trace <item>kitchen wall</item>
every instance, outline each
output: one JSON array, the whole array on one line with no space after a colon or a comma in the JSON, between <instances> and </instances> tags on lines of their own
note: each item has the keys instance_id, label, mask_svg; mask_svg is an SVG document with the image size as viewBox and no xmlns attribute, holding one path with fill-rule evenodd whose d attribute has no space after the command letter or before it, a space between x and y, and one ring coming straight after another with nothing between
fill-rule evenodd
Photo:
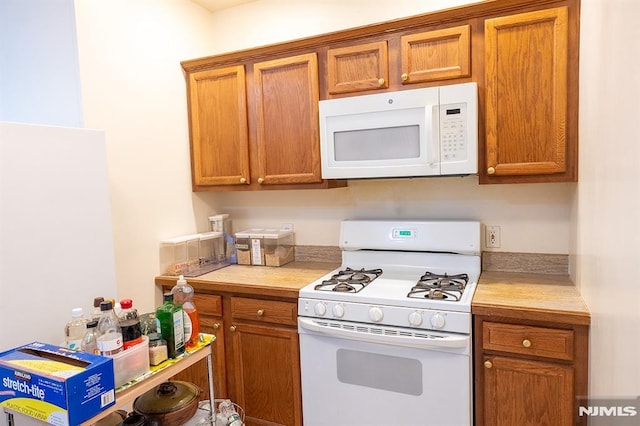
<instances>
[{"instance_id":1,"label":"kitchen wall","mask_svg":"<svg viewBox=\"0 0 640 426\"><path fill-rule=\"evenodd\" d=\"M6 121L78 127L83 126L78 63L74 9L72 0L0 0L0 121Z\"/></svg>"},{"instance_id":2,"label":"kitchen wall","mask_svg":"<svg viewBox=\"0 0 640 426\"><path fill-rule=\"evenodd\" d=\"M602 396L640 396L640 371L637 367L640 356L640 344L637 339L640 328L640 265L638 251L640 244L640 170L638 163L640 152L636 127L640 116L640 56L629 53L637 51L640 34L637 18L640 14L640 4L634 0L582 0L580 71L580 179L573 205L572 221L575 225L575 277L592 314L591 341L591 393Z\"/></svg>"}]
</instances>

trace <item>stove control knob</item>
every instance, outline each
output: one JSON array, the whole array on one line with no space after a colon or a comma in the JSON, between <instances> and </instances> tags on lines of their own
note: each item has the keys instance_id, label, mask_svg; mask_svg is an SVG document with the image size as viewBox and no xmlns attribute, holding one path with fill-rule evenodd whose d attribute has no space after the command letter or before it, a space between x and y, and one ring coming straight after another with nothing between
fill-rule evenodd
<instances>
[{"instance_id":1,"label":"stove control knob","mask_svg":"<svg viewBox=\"0 0 640 426\"><path fill-rule=\"evenodd\" d=\"M345 312L344 306L341 304L335 304L337 305L333 306L332 310L334 317L338 318L342 318L344 316Z\"/></svg>"},{"instance_id":2,"label":"stove control knob","mask_svg":"<svg viewBox=\"0 0 640 426\"><path fill-rule=\"evenodd\" d=\"M409 315L408 319L410 325L416 327L421 325L423 321L422 315L419 312L415 311L410 314Z\"/></svg>"},{"instance_id":3,"label":"stove control knob","mask_svg":"<svg viewBox=\"0 0 640 426\"><path fill-rule=\"evenodd\" d=\"M316 315L323 316L326 314L326 310L327 310L325 303L321 302L318 302L314 307L314 311Z\"/></svg>"},{"instance_id":4,"label":"stove control knob","mask_svg":"<svg viewBox=\"0 0 640 426\"><path fill-rule=\"evenodd\" d=\"M378 322L382 321L382 320L384 316L382 309L379 307L371 307L369 311L369 316L372 321L377 323Z\"/></svg>"},{"instance_id":5,"label":"stove control knob","mask_svg":"<svg viewBox=\"0 0 640 426\"><path fill-rule=\"evenodd\" d=\"M439 329L443 328L445 324L445 320L444 316L439 313L434 313L430 318L430 322L433 327L437 329Z\"/></svg>"}]
</instances>

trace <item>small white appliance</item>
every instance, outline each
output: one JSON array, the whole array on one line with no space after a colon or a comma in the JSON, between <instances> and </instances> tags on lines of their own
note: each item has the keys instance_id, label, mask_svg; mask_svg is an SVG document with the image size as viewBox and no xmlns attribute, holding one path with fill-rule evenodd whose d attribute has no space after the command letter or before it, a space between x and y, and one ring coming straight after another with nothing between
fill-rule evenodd
<instances>
[{"instance_id":1,"label":"small white appliance","mask_svg":"<svg viewBox=\"0 0 640 426\"><path fill-rule=\"evenodd\" d=\"M337 269L300 290L298 316L304 425L308 426L347 425L459 426L472 424L472 334L471 303L480 273L480 223L475 221L399 221L354 220L343 222L341 228L342 265Z\"/></svg>"},{"instance_id":2,"label":"small white appliance","mask_svg":"<svg viewBox=\"0 0 640 426\"><path fill-rule=\"evenodd\" d=\"M322 177L328 179L346 179L477 174L478 129L477 84L467 83L324 100L319 103Z\"/></svg>"}]
</instances>

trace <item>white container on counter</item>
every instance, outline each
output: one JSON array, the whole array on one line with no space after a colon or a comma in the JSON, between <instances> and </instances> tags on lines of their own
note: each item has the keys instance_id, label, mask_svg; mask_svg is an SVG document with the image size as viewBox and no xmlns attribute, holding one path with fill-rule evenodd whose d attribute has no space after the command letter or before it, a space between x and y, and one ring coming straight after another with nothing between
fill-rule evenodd
<instances>
[{"instance_id":1,"label":"white container on counter","mask_svg":"<svg viewBox=\"0 0 640 426\"><path fill-rule=\"evenodd\" d=\"M265 266L281 266L294 260L294 232L290 230L266 229L263 234L264 262Z\"/></svg>"},{"instance_id":2,"label":"white container on counter","mask_svg":"<svg viewBox=\"0 0 640 426\"><path fill-rule=\"evenodd\" d=\"M199 234L195 234L176 237L164 240L160 242L160 270L162 274L173 275L189 275L189 273L198 268L199 262L199 247L200 239Z\"/></svg>"},{"instance_id":3,"label":"white container on counter","mask_svg":"<svg viewBox=\"0 0 640 426\"><path fill-rule=\"evenodd\" d=\"M255 228L236 233L236 245L238 260L238 264L252 265L281 266L294 260L294 233L290 230L268 229Z\"/></svg>"},{"instance_id":4,"label":"white container on counter","mask_svg":"<svg viewBox=\"0 0 640 426\"><path fill-rule=\"evenodd\" d=\"M264 265L264 251L262 243L262 234L265 229L257 228L247 230L236 233L236 252L239 265Z\"/></svg>"}]
</instances>

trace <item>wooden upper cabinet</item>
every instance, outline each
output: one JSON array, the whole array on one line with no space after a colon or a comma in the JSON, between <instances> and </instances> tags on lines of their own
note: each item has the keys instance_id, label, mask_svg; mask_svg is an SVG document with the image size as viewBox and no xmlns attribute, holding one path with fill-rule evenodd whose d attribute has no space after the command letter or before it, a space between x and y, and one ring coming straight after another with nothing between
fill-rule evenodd
<instances>
[{"instance_id":1,"label":"wooden upper cabinet","mask_svg":"<svg viewBox=\"0 0 640 426\"><path fill-rule=\"evenodd\" d=\"M329 49L327 53L327 84L329 94L336 94L388 88L389 73L388 49L386 40L373 43L361 44L339 48Z\"/></svg>"},{"instance_id":2,"label":"wooden upper cabinet","mask_svg":"<svg viewBox=\"0 0 640 426\"><path fill-rule=\"evenodd\" d=\"M575 43L570 43L568 7L554 8L485 20L486 136L486 166L481 172L481 183L490 183L494 177L496 182L510 182L500 177L539 177L527 181L573 181L577 179L577 117L568 122L569 101L577 111L577 88L570 88L574 95L569 99L568 81L577 82L577 77L568 75L578 70L568 68L568 55L577 53L577 34L573 39ZM527 180L513 179L514 182Z\"/></svg>"},{"instance_id":3,"label":"wooden upper cabinet","mask_svg":"<svg viewBox=\"0 0 640 426\"><path fill-rule=\"evenodd\" d=\"M455 27L401 36L400 40L401 50L401 79L403 84L407 84L466 77L471 75L470 25L464 25Z\"/></svg>"},{"instance_id":4,"label":"wooden upper cabinet","mask_svg":"<svg viewBox=\"0 0 640 426\"><path fill-rule=\"evenodd\" d=\"M237 185L249 180L249 146L245 73L244 66L233 66L231 67L194 72L189 74L188 89L190 120L192 174L194 190L199 186L218 185Z\"/></svg>"},{"instance_id":5,"label":"wooden upper cabinet","mask_svg":"<svg viewBox=\"0 0 640 426\"><path fill-rule=\"evenodd\" d=\"M281 184L322 183L320 157L318 106L319 99L317 54L311 53L296 56L256 63L253 68L253 76L256 101L255 105L257 158L257 181L260 185Z\"/></svg>"}]
</instances>

